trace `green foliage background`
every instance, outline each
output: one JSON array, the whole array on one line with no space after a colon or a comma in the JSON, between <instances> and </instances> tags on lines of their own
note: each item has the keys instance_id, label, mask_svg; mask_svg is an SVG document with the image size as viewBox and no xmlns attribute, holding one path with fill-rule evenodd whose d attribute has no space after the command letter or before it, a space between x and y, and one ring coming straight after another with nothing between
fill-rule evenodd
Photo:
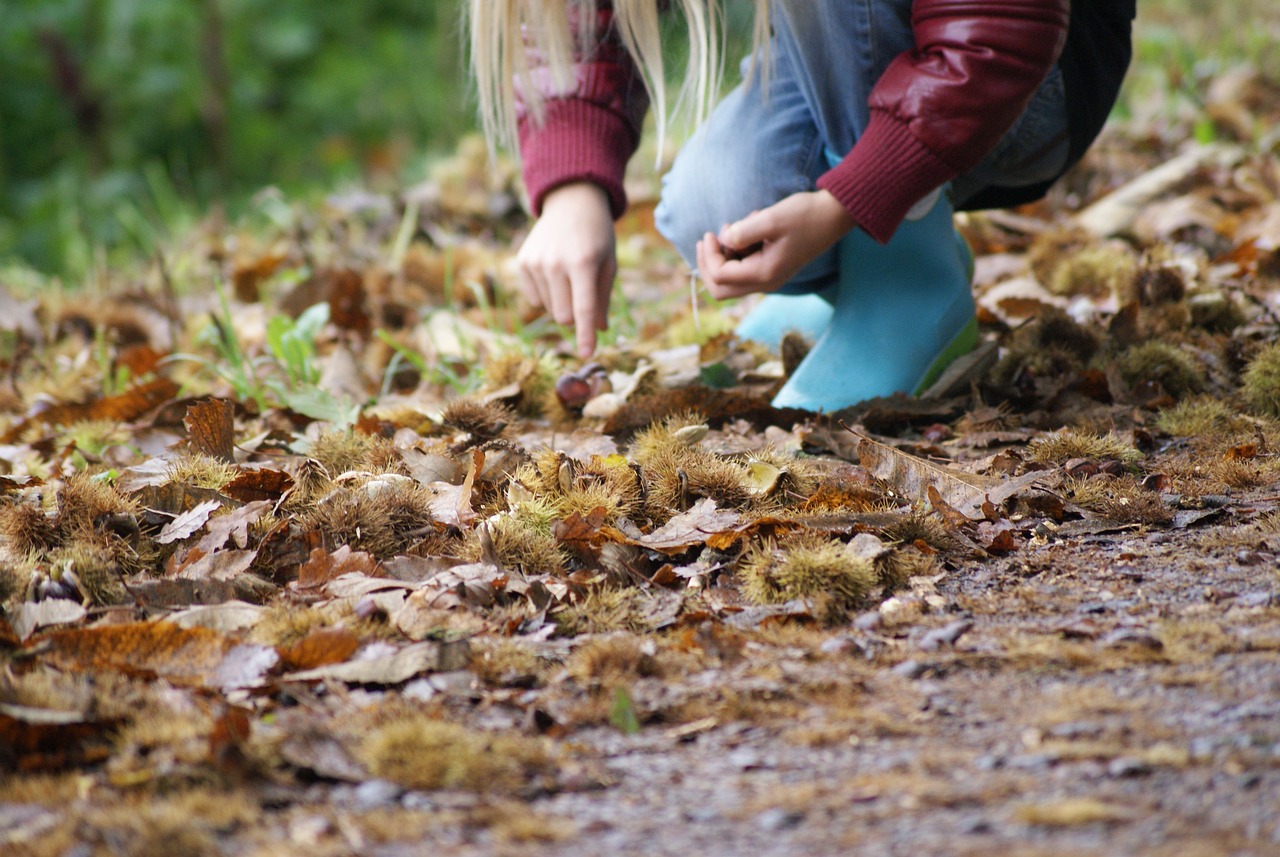
<instances>
[{"instance_id":1,"label":"green foliage background","mask_svg":"<svg viewBox=\"0 0 1280 857\"><path fill-rule=\"evenodd\" d=\"M428 0L366 0L324 3L313 0L3 0L0 4L0 259L17 256L37 268L75 276L88 269L94 246L144 249L155 228L218 200L234 204L267 184L294 191L357 176L366 182L389 178L427 151L448 145L470 126L457 3Z\"/></svg>"},{"instance_id":2,"label":"green foliage background","mask_svg":"<svg viewBox=\"0 0 1280 857\"><path fill-rule=\"evenodd\" d=\"M378 190L417 178L425 156L450 146L473 125L465 72L458 0L0 0L0 271L11 259L76 283L105 262L145 255L170 232L177 232L222 201L232 213L263 186L276 185L291 196L330 189L351 178ZM1150 123L1155 134L1213 140L1221 131L1204 109L1204 92L1215 75L1237 64L1249 64L1271 82L1280 81L1280 10L1253 0L1139 0L1135 60L1117 114ZM751 3L730 0L729 77L748 40ZM1261 125L1256 134L1269 149L1280 146L1274 128ZM679 34L672 31L670 67L683 66Z\"/></svg>"}]
</instances>

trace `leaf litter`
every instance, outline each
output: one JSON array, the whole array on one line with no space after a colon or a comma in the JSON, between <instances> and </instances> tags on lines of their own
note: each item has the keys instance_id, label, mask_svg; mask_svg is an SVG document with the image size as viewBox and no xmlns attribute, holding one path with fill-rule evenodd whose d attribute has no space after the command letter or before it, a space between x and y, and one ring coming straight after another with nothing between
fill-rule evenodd
<instances>
[{"instance_id":1,"label":"leaf litter","mask_svg":"<svg viewBox=\"0 0 1280 857\"><path fill-rule=\"evenodd\" d=\"M272 234L209 230L172 252L191 288L173 294L160 271L107 276L127 297L80 337L42 296L3 296L23 311L4 362L0 653L0 840L6 853L55 854L146 846L133 812L204 812L191 840L213 853L364 853L369 844L449 843L456 853L704 850L886 853L890 846L953 853L1039 847L1075 853L1270 853L1280 835L1271 797L1279 791L1280 498L1279 179L1273 159L1238 147L1167 148L1115 132L1043 204L960 219L978 257L976 289L986 349L924 398L889 397L826 416L774 410L767 403L783 376L777 356L732 339L732 307L679 305L679 265L641 217L625 222L627 316L592 364L581 365L512 293L510 259L522 224L458 202L459 187L515 198L510 171L489 172L467 147L422 200L296 213L310 227ZM178 300L183 325L144 324Z\"/></svg>"}]
</instances>

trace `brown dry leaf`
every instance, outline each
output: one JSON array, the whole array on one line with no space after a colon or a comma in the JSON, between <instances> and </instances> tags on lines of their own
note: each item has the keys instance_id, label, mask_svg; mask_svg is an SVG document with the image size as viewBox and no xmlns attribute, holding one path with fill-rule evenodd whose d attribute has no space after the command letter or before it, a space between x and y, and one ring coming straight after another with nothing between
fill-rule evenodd
<instances>
[{"instance_id":1,"label":"brown dry leaf","mask_svg":"<svg viewBox=\"0 0 1280 857\"><path fill-rule=\"evenodd\" d=\"M463 466L456 457L435 453L430 453L412 449L404 449L401 455L412 477L417 481L426 485L432 485L436 483L456 484L464 477L465 471Z\"/></svg>"},{"instance_id":2,"label":"brown dry leaf","mask_svg":"<svg viewBox=\"0 0 1280 857\"><path fill-rule=\"evenodd\" d=\"M312 550L309 558L299 569L297 584L299 589L317 589L343 575L355 573L373 577L379 574L379 567L376 559L364 552L353 552L349 545L344 545L331 553L319 548Z\"/></svg>"},{"instance_id":3,"label":"brown dry leaf","mask_svg":"<svg viewBox=\"0 0 1280 857\"><path fill-rule=\"evenodd\" d=\"M1224 461L1242 461L1255 459L1258 454L1258 446L1254 442L1233 447L1227 450L1223 455Z\"/></svg>"},{"instance_id":4,"label":"brown dry leaf","mask_svg":"<svg viewBox=\"0 0 1280 857\"><path fill-rule=\"evenodd\" d=\"M954 530L970 522L970 518L947 503L941 496L937 488L933 485L929 485L927 489L928 500L933 508L942 518L948 527Z\"/></svg>"},{"instance_id":5,"label":"brown dry leaf","mask_svg":"<svg viewBox=\"0 0 1280 857\"><path fill-rule=\"evenodd\" d=\"M1052 294L1032 277L1024 276L1006 280L987 288L978 297L978 306L1006 325L1014 326L1040 315L1053 306L1064 309L1070 304L1065 298Z\"/></svg>"},{"instance_id":6,"label":"brown dry leaf","mask_svg":"<svg viewBox=\"0 0 1280 857\"><path fill-rule=\"evenodd\" d=\"M234 291L237 300L243 303L256 303L260 298L260 286L270 278L288 257L288 253L278 250L270 250L250 259L237 258L231 274Z\"/></svg>"},{"instance_id":7,"label":"brown dry leaf","mask_svg":"<svg viewBox=\"0 0 1280 857\"><path fill-rule=\"evenodd\" d=\"M1217 197L1217 188L1197 190L1169 200L1164 200L1148 206L1134 221L1131 227L1132 232L1145 244L1174 239L1177 235L1197 230L1229 236L1235 231L1234 217L1223 206Z\"/></svg>"},{"instance_id":8,"label":"brown dry leaf","mask_svg":"<svg viewBox=\"0 0 1280 857\"><path fill-rule=\"evenodd\" d=\"M63 771L103 761L110 755L115 729L120 723L119 719L99 720L85 712L54 710L0 703L0 770L11 768L27 773L41 771Z\"/></svg>"},{"instance_id":9,"label":"brown dry leaf","mask_svg":"<svg viewBox=\"0 0 1280 857\"><path fill-rule=\"evenodd\" d=\"M235 642L229 638L206 628L183 628L171 622L161 621L124 624L51 632L39 636L32 645L40 647L44 661L66 671L117 670L131 675L150 676L158 675L180 684L207 685Z\"/></svg>"},{"instance_id":10,"label":"brown dry leaf","mask_svg":"<svg viewBox=\"0 0 1280 857\"><path fill-rule=\"evenodd\" d=\"M704 498L687 511L672 518L663 526L649 534L630 537L612 528L603 528L602 531L614 536L618 540L668 554L680 553L694 546L703 544L713 535L734 531L741 524L741 515L734 511L717 509L714 499Z\"/></svg>"},{"instance_id":11,"label":"brown dry leaf","mask_svg":"<svg viewBox=\"0 0 1280 857\"><path fill-rule=\"evenodd\" d=\"M333 598L356 599L375 594L393 591L411 591L417 589L419 585L383 577L372 577L362 573L349 573L341 576L327 583L323 590L325 594Z\"/></svg>"},{"instance_id":12,"label":"brown dry leaf","mask_svg":"<svg viewBox=\"0 0 1280 857\"><path fill-rule=\"evenodd\" d=\"M342 269L331 272L322 272L321 277L328 277L327 292L325 298L330 306L330 317L333 324L342 329L356 333L362 336L367 336L371 329L371 322L366 305L366 294L362 276L358 272L351 269Z\"/></svg>"},{"instance_id":13,"label":"brown dry leaf","mask_svg":"<svg viewBox=\"0 0 1280 857\"><path fill-rule=\"evenodd\" d=\"M120 491L126 494L132 494L148 487L156 487L165 485L170 482L170 478L173 471L173 462L171 458L163 456L156 456L122 471L115 484Z\"/></svg>"},{"instance_id":14,"label":"brown dry leaf","mask_svg":"<svg viewBox=\"0 0 1280 857\"><path fill-rule=\"evenodd\" d=\"M476 478L482 471L486 455L482 449L477 448L472 450L472 458L456 501L454 512L454 521L461 526L467 526L475 521L476 515L472 507L471 498Z\"/></svg>"},{"instance_id":15,"label":"brown dry leaf","mask_svg":"<svg viewBox=\"0 0 1280 857\"><path fill-rule=\"evenodd\" d=\"M992 553L1001 554L1015 552L1021 548L1021 543L1017 537L1018 531L1011 522L1002 520L994 522L986 521L979 523L977 530L979 543L983 549Z\"/></svg>"},{"instance_id":16,"label":"brown dry leaf","mask_svg":"<svg viewBox=\"0 0 1280 857\"><path fill-rule=\"evenodd\" d=\"M90 405L88 419L104 421L129 422L134 420L174 398L180 390L178 383L168 379L159 379L137 385L120 394L102 399Z\"/></svg>"},{"instance_id":17,"label":"brown dry leaf","mask_svg":"<svg viewBox=\"0 0 1280 857\"><path fill-rule=\"evenodd\" d=\"M208 500L181 514L166 524L156 539L157 543L164 545L183 540L189 537L202 529L214 511L222 507L218 500Z\"/></svg>"},{"instance_id":18,"label":"brown dry leaf","mask_svg":"<svg viewBox=\"0 0 1280 857\"><path fill-rule=\"evenodd\" d=\"M388 644L375 644L368 647L354 660L287 674L283 678L287 681L339 681L352 684L387 685L400 684L423 673L451 671L465 668L470 659L470 647L465 639L451 642L422 641L396 650Z\"/></svg>"},{"instance_id":19,"label":"brown dry leaf","mask_svg":"<svg viewBox=\"0 0 1280 857\"><path fill-rule=\"evenodd\" d=\"M1196 146L1144 173L1076 215L1075 220L1078 225L1095 235L1105 237L1119 235L1131 229L1135 221L1153 201L1175 188L1202 168L1212 164L1229 165L1239 161L1242 153L1236 147L1216 145Z\"/></svg>"},{"instance_id":20,"label":"brown dry leaf","mask_svg":"<svg viewBox=\"0 0 1280 857\"><path fill-rule=\"evenodd\" d=\"M241 502L250 503L257 501L269 501L273 503L279 500L294 484L293 478L283 471L266 468L244 471L220 489L223 494Z\"/></svg>"},{"instance_id":21,"label":"brown dry leaf","mask_svg":"<svg viewBox=\"0 0 1280 857\"><path fill-rule=\"evenodd\" d=\"M205 401L195 403L188 407L183 423L187 430L189 443L199 452L228 463L234 463L234 404L228 400L211 398Z\"/></svg>"},{"instance_id":22,"label":"brown dry leaf","mask_svg":"<svg viewBox=\"0 0 1280 857\"><path fill-rule=\"evenodd\" d=\"M281 759L287 764L325 779L358 783L368 779L368 772L354 759L343 744L324 723L318 723L312 710L299 707L279 709L276 716L285 741L277 748Z\"/></svg>"},{"instance_id":23,"label":"brown dry leaf","mask_svg":"<svg viewBox=\"0 0 1280 857\"><path fill-rule=\"evenodd\" d=\"M224 514L211 517L207 523L207 534L196 544L197 548L207 553L219 550L224 547L230 538L238 549L245 549L248 545L248 529L270 511L274 504L266 501L248 502L245 506Z\"/></svg>"},{"instance_id":24,"label":"brown dry leaf","mask_svg":"<svg viewBox=\"0 0 1280 857\"><path fill-rule=\"evenodd\" d=\"M934 489L943 501L967 518L978 518L988 491L1000 485L1000 480L944 466L900 452L890 447L862 437L857 445L860 464L878 478L889 484L897 493L911 500L927 498L930 487Z\"/></svg>"},{"instance_id":25,"label":"brown dry leaf","mask_svg":"<svg viewBox=\"0 0 1280 857\"><path fill-rule=\"evenodd\" d=\"M174 398L180 389L177 383L168 379L157 379L133 387L123 393L86 403L58 404L16 423L0 440L4 443L12 443L22 436L31 425L59 426L88 421L115 422L130 422Z\"/></svg>"},{"instance_id":26,"label":"brown dry leaf","mask_svg":"<svg viewBox=\"0 0 1280 857\"><path fill-rule=\"evenodd\" d=\"M203 684L226 691L257 688L264 686L268 674L279 664L280 656L276 649L270 646L254 644L240 644L232 647L221 661L211 677Z\"/></svg>"},{"instance_id":27,"label":"brown dry leaf","mask_svg":"<svg viewBox=\"0 0 1280 857\"><path fill-rule=\"evenodd\" d=\"M392 615L392 621L396 628L410 640L417 641L438 638L443 634L455 634L472 635L485 630L486 621L477 611L457 608L469 606L482 606L486 598L483 591L460 584L454 589L432 590L420 590L411 594ZM492 591L486 596L489 604L493 602Z\"/></svg>"},{"instance_id":28,"label":"brown dry leaf","mask_svg":"<svg viewBox=\"0 0 1280 857\"><path fill-rule=\"evenodd\" d=\"M473 563L451 567L435 575L407 598L403 610L395 618L396 624L411 637L409 614L424 607L433 610L452 609L459 606L488 607L494 603L497 593L506 590L510 581L507 575L495 565L487 563Z\"/></svg>"},{"instance_id":29,"label":"brown dry leaf","mask_svg":"<svg viewBox=\"0 0 1280 857\"><path fill-rule=\"evenodd\" d=\"M194 580L232 581L249 570L257 556L257 550L225 550L208 553L193 548L175 574L178 579Z\"/></svg>"},{"instance_id":30,"label":"brown dry leaf","mask_svg":"<svg viewBox=\"0 0 1280 857\"><path fill-rule=\"evenodd\" d=\"M16 299L7 288L0 286L0 330L16 331L29 341L39 341L42 336L41 326L37 314L39 303L37 299L25 300Z\"/></svg>"},{"instance_id":31,"label":"brown dry leaf","mask_svg":"<svg viewBox=\"0 0 1280 857\"><path fill-rule=\"evenodd\" d=\"M709 535L705 540L708 547L720 551L727 551L741 541L769 534L776 535L807 526L807 521L793 517L780 517L771 515L756 518L740 523L736 527ZM848 529L852 528L854 524L849 524Z\"/></svg>"},{"instance_id":32,"label":"brown dry leaf","mask_svg":"<svg viewBox=\"0 0 1280 857\"><path fill-rule=\"evenodd\" d=\"M146 344L137 344L123 348L117 356L115 361L117 368L127 369L131 377L137 378L155 372L165 355Z\"/></svg>"},{"instance_id":33,"label":"brown dry leaf","mask_svg":"<svg viewBox=\"0 0 1280 857\"><path fill-rule=\"evenodd\" d=\"M222 603L195 606L170 615L166 619L183 628L205 628L224 634L235 634L249 630L258 624L266 611L264 607L237 600L230 600Z\"/></svg>"},{"instance_id":34,"label":"brown dry leaf","mask_svg":"<svg viewBox=\"0 0 1280 857\"><path fill-rule=\"evenodd\" d=\"M229 581L176 579L146 579L130 581L129 594L142 606L150 608L185 608L191 605L217 605L235 600L240 596L234 584Z\"/></svg>"},{"instance_id":35,"label":"brown dry leaf","mask_svg":"<svg viewBox=\"0 0 1280 857\"><path fill-rule=\"evenodd\" d=\"M38 630L55 625L68 624L80 621L88 614L85 607L79 603L68 599L58 598L33 603L22 602L5 607L4 614L12 631L20 641L24 641Z\"/></svg>"},{"instance_id":36,"label":"brown dry leaf","mask_svg":"<svg viewBox=\"0 0 1280 857\"><path fill-rule=\"evenodd\" d=\"M607 538L600 530L608 513L605 509L598 507L585 516L576 511L566 518L555 522L553 526L553 535L560 544L571 551L582 560L597 556L599 545Z\"/></svg>"},{"instance_id":37,"label":"brown dry leaf","mask_svg":"<svg viewBox=\"0 0 1280 857\"><path fill-rule=\"evenodd\" d=\"M203 503L212 502L222 503L231 502L218 491L177 483L167 482L160 485L146 485L134 492L135 497L146 509L167 515L178 516Z\"/></svg>"},{"instance_id":38,"label":"brown dry leaf","mask_svg":"<svg viewBox=\"0 0 1280 857\"><path fill-rule=\"evenodd\" d=\"M356 652L360 645L359 639L347 628L333 627L313 630L297 643L281 650L280 654L286 668L292 671L313 669L319 667L344 662Z\"/></svg>"}]
</instances>

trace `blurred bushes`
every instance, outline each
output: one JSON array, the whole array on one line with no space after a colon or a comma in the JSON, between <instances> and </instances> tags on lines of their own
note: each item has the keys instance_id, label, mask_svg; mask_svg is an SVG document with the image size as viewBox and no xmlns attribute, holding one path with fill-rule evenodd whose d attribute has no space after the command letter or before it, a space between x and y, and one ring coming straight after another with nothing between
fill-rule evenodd
<instances>
[{"instance_id":1,"label":"blurred bushes","mask_svg":"<svg viewBox=\"0 0 1280 857\"><path fill-rule=\"evenodd\" d=\"M77 276L87 270L94 246L145 249L163 227L218 200L234 202L271 183L289 190L326 185L347 176L375 183L394 177L426 150L447 145L471 125L456 3L425 0L366 0L328 3L311 0L4 0L0 5L0 259L16 255L39 269Z\"/></svg>"}]
</instances>

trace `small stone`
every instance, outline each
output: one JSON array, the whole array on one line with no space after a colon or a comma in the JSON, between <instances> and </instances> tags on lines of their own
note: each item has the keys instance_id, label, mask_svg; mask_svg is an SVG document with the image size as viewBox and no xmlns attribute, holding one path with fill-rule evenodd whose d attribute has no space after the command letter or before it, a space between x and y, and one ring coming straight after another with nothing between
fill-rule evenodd
<instances>
[{"instance_id":1,"label":"small stone","mask_svg":"<svg viewBox=\"0 0 1280 857\"><path fill-rule=\"evenodd\" d=\"M1253 591L1241 595L1234 601L1237 605L1248 608L1273 606L1276 602L1274 594L1268 591Z\"/></svg>"},{"instance_id":2,"label":"small stone","mask_svg":"<svg viewBox=\"0 0 1280 857\"><path fill-rule=\"evenodd\" d=\"M357 808L365 811L385 808L397 802L403 793L400 786L385 780L375 779L363 782L356 786L353 791L354 802Z\"/></svg>"},{"instance_id":3,"label":"small stone","mask_svg":"<svg viewBox=\"0 0 1280 857\"><path fill-rule=\"evenodd\" d=\"M717 821L722 818L722 812L712 807L703 805L701 806L695 806L685 810L683 813L685 820L694 823L705 823Z\"/></svg>"},{"instance_id":4,"label":"small stone","mask_svg":"<svg viewBox=\"0 0 1280 857\"><path fill-rule=\"evenodd\" d=\"M866 631L875 631L883 624L883 617L879 611L873 610L862 613L853 620L853 627L859 630Z\"/></svg>"},{"instance_id":5,"label":"small stone","mask_svg":"<svg viewBox=\"0 0 1280 857\"><path fill-rule=\"evenodd\" d=\"M1125 628L1120 628L1106 635L1102 640L1103 644L1110 647L1129 646L1143 648L1153 651L1161 651L1165 647L1161 641L1149 633L1141 629Z\"/></svg>"},{"instance_id":6,"label":"small stone","mask_svg":"<svg viewBox=\"0 0 1280 857\"><path fill-rule=\"evenodd\" d=\"M742 770L749 770L769 767L764 761L760 753L754 749L746 747L733 750L728 756L727 761L733 766Z\"/></svg>"},{"instance_id":7,"label":"small stone","mask_svg":"<svg viewBox=\"0 0 1280 857\"><path fill-rule=\"evenodd\" d=\"M779 808L774 807L761 813L756 819L756 825L762 830L768 832L777 832L797 827L804 819L805 815L802 811Z\"/></svg>"},{"instance_id":8,"label":"small stone","mask_svg":"<svg viewBox=\"0 0 1280 857\"><path fill-rule=\"evenodd\" d=\"M977 817L968 820L963 823L960 828L962 833L970 835L986 834L992 832L993 826L989 819L981 817Z\"/></svg>"},{"instance_id":9,"label":"small stone","mask_svg":"<svg viewBox=\"0 0 1280 857\"><path fill-rule=\"evenodd\" d=\"M818 647L823 654L839 655L866 655L866 647L858 641L850 637L841 636L827 639Z\"/></svg>"},{"instance_id":10,"label":"small stone","mask_svg":"<svg viewBox=\"0 0 1280 857\"><path fill-rule=\"evenodd\" d=\"M1041 770L1046 770L1056 765L1059 760L1057 756L1051 753L1029 753L1015 756L1008 759L1006 763L1008 767L1013 769L1034 771Z\"/></svg>"},{"instance_id":11,"label":"small stone","mask_svg":"<svg viewBox=\"0 0 1280 857\"><path fill-rule=\"evenodd\" d=\"M891 673L910 680L914 680L919 678L927 672L928 668L925 664L915 660L907 660L898 664L892 668Z\"/></svg>"},{"instance_id":12,"label":"small stone","mask_svg":"<svg viewBox=\"0 0 1280 857\"><path fill-rule=\"evenodd\" d=\"M959 639L973 627L973 622L969 620L959 620L929 632L922 637L918 645L922 650L931 651L954 645Z\"/></svg>"},{"instance_id":13,"label":"small stone","mask_svg":"<svg viewBox=\"0 0 1280 857\"><path fill-rule=\"evenodd\" d=\"M1152 766L1141 759L1133 757L1119 757L1112 760L1107 766L1106 772L1108 776L1118 778L1129 778L1150 775L1153 770Z\"/></svg>"},{"instance_id":14,"label":"small stone","mask_svg":"<svg viewBox=\"0 0 1280 857\"><path fill-rule=\"evenodd\" d=\"M977 769L981 771L989 771L996 770L1003 767L1006 761L1003 756L996 754L986 754L976 759L974 764Z\"/></svg>"}]
</instances>

